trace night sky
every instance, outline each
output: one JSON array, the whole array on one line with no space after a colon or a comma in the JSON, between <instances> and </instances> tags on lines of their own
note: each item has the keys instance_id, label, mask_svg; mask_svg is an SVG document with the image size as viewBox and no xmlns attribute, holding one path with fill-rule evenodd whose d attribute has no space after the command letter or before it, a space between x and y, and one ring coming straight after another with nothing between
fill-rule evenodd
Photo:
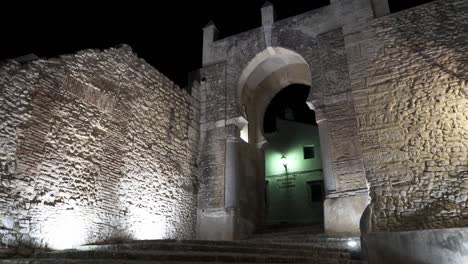
<instances>
[{"instance_id":1,"label":"night sky","mask_svg":"<svg viewBox=\"0 0 468 264\"><path fill-rule=\"evenodd\" d=\"M38 4L39 1L27 1L13 5L2 2L0 6L1 13L0 17L1 37L0 60L34 53L40 57L52 57L66 53L73 53L79 50L89 48L107 48L123 43L129 44L137 54L181 86L186 86L188 72L201 68L202 38L202 29L210 20L214 21L222 37L228 36L261 26L260 9L264 2L263 0L255 0L241 1L237 0L199 1L190 0L184 1L142 1L132 0L124 4L123 1L110 1L105 4L100 1L89 2L76 0L73 5L66 1L53 1L53 5ZM327 4L329 0L277 1L271 1L275 5L278 18L292 16Z\"/></svg>"},{"instance_id":2,"label":"night sky","mask_svg":"<svg viewBox=\"0 0 468 264\"><path fill-rule=\"evenodd\" d=\"M294 84L284 88L276 94L269 104L265 112L263 128L265 133L271 133L277 131L276 120L278 118L288 120L286 111L291 111L294 121L312 125L316 125L315 115L314 111L307 106L306 101L309 93L310 87L306 85Z\"/></svg>"},{"instance_id":3,"label":"night sky","mask_svg":"<svg viewBox=\"0 0 468 264\"><path fill-rule=\"evenodd\" d=\"M47 58L88 48L108 48L123 43L129 44L138 55L143 58L182 87L186 85L188 73L201 67L202 37L202 28L212 19L220 31L221 38L261 26L260 8L265 1L259 0L176 1L140 1L134 0L125 2L121 1L73 1L48 1L50 4L38 3L43 1L9 1L13 3L0 2L0 60L17 57L31 53ZM271 0L275 7L277 19L293 16L328 4L329 0ZM427 2L427 0L392 0L391 7L394 12L416 3Z\"/></svg>"}]
</instances>

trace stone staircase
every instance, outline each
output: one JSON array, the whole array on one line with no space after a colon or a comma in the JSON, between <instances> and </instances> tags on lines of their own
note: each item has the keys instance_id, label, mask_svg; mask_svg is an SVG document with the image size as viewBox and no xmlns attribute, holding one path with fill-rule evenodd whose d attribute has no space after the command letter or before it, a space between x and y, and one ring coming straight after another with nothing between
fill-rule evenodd
<instances>
[{"instance_id":1,"label":"stone staircase","mask_svg":"<svg viewBox=\"0 0 468 264\"><path fill-rule=\"evenodd\" d=\"M360 260L346 249L319 247L312 245L300 243L288 243L241 241L211 241L189 240L149 240L147 241L131 241L119 244L93 245L81 246L71 250L67 250L35 253L29 258L16 258L0 259L0 263L5 264L89 264L93 263L97 264L110 263L117 264L182 263L297 263L350 264L367 263Z\"/></svg>"},{"instance_id":2,"label":"stone staircase","mask_svg":"<svg viewBox=\"0 0 468 264\"><path fill-rule=\"evenodd\" d=\"M361 249L360 246L360 237L350 235L332 236L324 234L323 225L307 225L303 226L281 226L267 227L259 230L246 240L251 241L269 243L294 244L306 244L317 248L330 249L340 249L349 251L354 256L359 257Z\"/></svg>"},{"instance_id":3,"label":"stone staircase","mask_svg":"<svg viewBox=\"0 0 468 264\"><path fill-rule=\"evenodd\" d=\"M276 226L268 226L258 230L247 240L262 241L282 241L280 240L301 241L306 240L310 237L314 237L318 235L323 234L323 225L302 225L298 226L284 225L280 225Z\"/></svg>"}]
</instances>

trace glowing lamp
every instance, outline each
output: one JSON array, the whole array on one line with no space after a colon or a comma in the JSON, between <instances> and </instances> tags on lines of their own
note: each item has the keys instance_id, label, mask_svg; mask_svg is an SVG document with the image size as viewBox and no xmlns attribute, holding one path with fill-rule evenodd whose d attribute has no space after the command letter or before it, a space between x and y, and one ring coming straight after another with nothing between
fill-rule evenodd
<instances>
[{"instance_id":1,"label":"glowing lamp","mask_svg":"<svg viewBox=\"0 0 468 264\"><path fill-rule=\"evenodd\" d=\"M357 242L353 240L349 240L347 243L348 247L353 248L357 246Z\"/></svg>"},{"instance_id":2,"label":"glowing lamp","mask_svg":"<svg viewBox=\"0 0 468 264\"><path fill-rule=\"evenodd\" d=\"M281 160L282 164L284 167L287 172L287 160L285 156L283 155L282 154Z\"/></svg>"}]
</instances>

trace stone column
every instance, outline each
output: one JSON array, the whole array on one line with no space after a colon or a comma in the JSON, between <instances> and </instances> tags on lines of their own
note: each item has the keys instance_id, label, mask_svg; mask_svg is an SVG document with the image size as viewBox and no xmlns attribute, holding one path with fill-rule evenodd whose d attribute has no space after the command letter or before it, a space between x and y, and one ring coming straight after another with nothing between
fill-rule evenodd
<instances>
[{"instance_id":1,"label":"stone column","mask_svg":"<svg viewBox=\"0 0 468 264\"><path fill-rule=\"evenodd\" d=\"M325 191L326 195L332 192L336 192L336 180L333 171L331 159L331 142L329 129L328 124L326 119L317 120L319 131L320 145L322 161L323 171L323 175Z\"/></svg>"},{"instance_id":2,"label":"stone column","mask_svg":"<svg viewBox=\"0 0 468 264\"><path fill-rule=\"evenodd\" d=\"M257 200L258 207L257 222L257 226L261 226L265 225L267 212L266 211L266 206L264 198L266 189L265 188L265 150L268 145L268 142L264 141L257 144L257 148L256 152L257 156L257 165L258 163L257 170L257 190L258 196L257 194L258 202Z\"/></svg>"},{"instance_id":3,"label":"stone column","mask_svg":"<svg viewBox=\"0 0 468 264\"><path fill-rule=\"evenodd\" d=\"M389 14L390 12L389 3L388 5L388 0L372 0L372 6L375 18L381 17Z\"/></svg>"},{"instance_id":4,"label":"stone column","mask_svg":"<svg viewBox=\"0 0 468 264\"><path fill-rule=\"evenodd\" d=\"M272 46L271 40L272 36L272 30L274 22L274 8L272 4L270 2L266 1L264 5L263 5L261 9L262 21L262 27L264 34L266 48Z\"/></svg>"},{"instance_id":5,"label":"stone column","mask_svg":"<svg viewBox=\"0 0 468 264\"><path fill-rule=\"evenodd\" d=\"M211 20L203 29L203 45L202 62L203 66L209 65L212 62L213 58L211 48L213 42L217 40L219 32L215 25Z\"/></svg>"},{"instance_id":6,"label":"stone column","mask_svg":"<svg viewBox=\"0 0 468 264\"><path fill-rule=\"evenodd\" d=\"M239 146L240 139L238 135L232 135L226 139L226 146L225 185L225 208L237 208L239 205L239 180L240 180Z\"/></svg>"}]
</instances>

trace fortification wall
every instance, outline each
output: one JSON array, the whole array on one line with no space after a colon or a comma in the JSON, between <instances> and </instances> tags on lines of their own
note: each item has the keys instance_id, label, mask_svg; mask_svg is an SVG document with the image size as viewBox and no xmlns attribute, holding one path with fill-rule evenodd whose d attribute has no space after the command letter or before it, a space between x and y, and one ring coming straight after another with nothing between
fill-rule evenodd
<instances>
[{"instance_id":1,"label":"fortification wall","mask_svg":"<svg viewBox=\"0 0 468 264\"><path fill-rule=\"evenodd\" d=\"M468 40L466 30L468 26L468 6L465 0L437 1L371 21L368 31L362 32L360 42L355 46L360 48L361 60L351 64L354 102L358 120L359 134L366 172L372 198L372 231L390 231L458 227L468 226L468 87L467 83L468 69L467 57L468 51Z\"/></svg>"},{"instance_id":2,"label":"fortification wall","mask_svg":"<svg viewBox=\"0 0 468 264\"><path fill-rule=\"evenodd\" d=\"M0 67L0 237L2 245L13 244L20 240L31 240L54 247L62 247L114 237L129 236L137 239L154 238L193 238L196 213L196 196L193 164L195 163L198 132L196 100L151 66L134 54L128 46L101 51L87 50L49 60L37 60L24 65L14 62L4 62Z\"/></svg>"}]
</instances>

